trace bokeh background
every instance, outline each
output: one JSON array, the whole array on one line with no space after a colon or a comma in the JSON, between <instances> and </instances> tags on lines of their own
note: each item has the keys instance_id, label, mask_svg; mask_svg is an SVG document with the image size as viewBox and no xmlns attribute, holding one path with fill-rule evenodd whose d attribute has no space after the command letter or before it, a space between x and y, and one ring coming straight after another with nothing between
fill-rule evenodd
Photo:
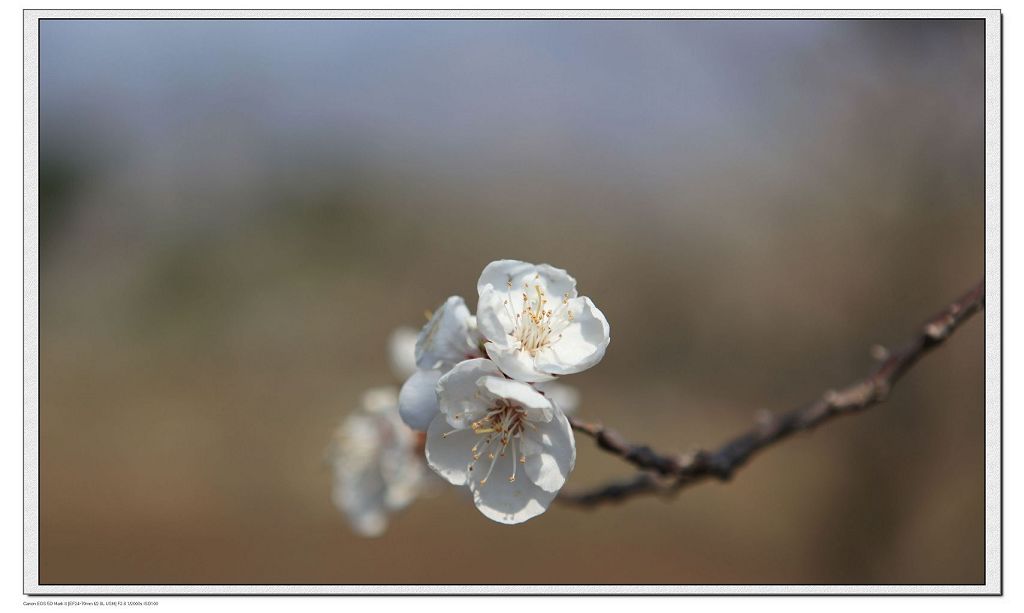
<instances>
[{"instance_id":1,"label":"bokeh background","mask_svg":"<svg viewBox=\"0 0 1024 613\"><path fill-rule=\"evenodd\" d=\"M583 393L582 416L613 425L629 437L669 451L713 446L750 425L758 409L784 410L859 377L870 367L869 346L900 342L922 321L983 276L983 24L979 21L401 21L43 21L40 28L40 582L45 584L168 583L981 583L984 569L983 321L978 317L907 376L886 405L795 438L760 455L728 484L704 484L668 501L647 498L590 512L557 506L523 526L491 524L453 487L414 503L377 541L357 538L330 502L324 455L332 431L368 386L392 384L385 341L396 326L422 324L422 313L455 292L475 301L475 279L491 259L518 258L568 268L611 321L613 341L602 364L570 379ZM631 471L580 438L578 463L567 487L579 489Z\"/></svg>"}]
</instances>

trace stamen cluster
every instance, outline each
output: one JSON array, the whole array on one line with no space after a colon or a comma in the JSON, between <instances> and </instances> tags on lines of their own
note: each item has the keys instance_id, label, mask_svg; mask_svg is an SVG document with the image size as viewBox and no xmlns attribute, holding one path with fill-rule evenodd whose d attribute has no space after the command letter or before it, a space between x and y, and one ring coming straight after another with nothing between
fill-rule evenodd
<instances>
[{"instance_id":1,"label":"stamen cluster","mask_svg":"<svg viewBox=\"0 0 1024 613\"><path fill-rule=\"evenodd\" d=\"M544 288L539 284L532 286L535 296L531 297L529 283L524 283L521 302L521 311L512 312L511 279L507 283L509 295L503 302L508 314L515 322L512 335L520 344L520 349L535 357L539 350L550 346L552 339L560 340L562 336L561 331L573 321L573 312L568 309L569 293L564 294L556 310L550 309Z\"/></svg>"}]
</instances>

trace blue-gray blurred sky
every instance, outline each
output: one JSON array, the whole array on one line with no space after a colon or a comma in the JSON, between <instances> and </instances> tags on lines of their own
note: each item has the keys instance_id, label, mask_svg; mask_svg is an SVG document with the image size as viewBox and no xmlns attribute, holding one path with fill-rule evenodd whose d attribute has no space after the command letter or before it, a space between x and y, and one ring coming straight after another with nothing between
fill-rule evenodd
<instances>
[{"instance_id":1,"label":"blue-gray blurred sky","mask_svg":"<svg viewBox=\"0 0 1024 613\"><path fill-rule=\"evenodd\" d=\"M188 206L172 197L185 184L223 194L221 209L259 205L263 186L299 169L302 176L337 175L347 168L379 164L444 181L456 175L463 184L485 183L494 191L521 177L628 187L632 194L665 202L677 213L699 213L713 195L716 207L750 207L748 200L701 193L701 178L739 168L758 168L743 179L757 189L781 190L796 180L808 191L852 181L847 165L873 163L857 150L866 138L886 153L873 158L882 175L924 151L949 165L962 164L962 152L979 147L980 22L734 21L365 21L44 21L41 30L41 98L43 150L80 157L98 171L169 189L168 206ZM903 127L865 123L857 111L871 105ZM132 211L159 206L135 202Z\"/></svg>"}]
</instances>

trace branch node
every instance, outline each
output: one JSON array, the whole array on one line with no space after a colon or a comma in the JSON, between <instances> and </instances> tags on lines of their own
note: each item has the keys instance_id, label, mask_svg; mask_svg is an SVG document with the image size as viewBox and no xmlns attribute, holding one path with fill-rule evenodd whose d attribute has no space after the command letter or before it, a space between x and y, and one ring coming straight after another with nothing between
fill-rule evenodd
<instances>
[{"instance_id":1,"label":"branch node","mask_svg":"<svg viewBox=\"0 0 1024 613\"><path fill-rule=\"evenodd\" d=\"M755 414L755 421L758 427L760 435L764 436L771 432L776 427L776 418L773 412L767 409L761 408Z\"/></svg>"},{"instance_id":2,"label":"branch node","mask_svg":"<svg viewBox=\"0 0 1024 613\"><path fill-rule=\"evenodd\" d=\"M926 337L930 342L935 343L943 341L948 334L952 318L947 316L938 321L934 321L927 324L925 328L925 333Z\"/></svg>"}]
</instances>

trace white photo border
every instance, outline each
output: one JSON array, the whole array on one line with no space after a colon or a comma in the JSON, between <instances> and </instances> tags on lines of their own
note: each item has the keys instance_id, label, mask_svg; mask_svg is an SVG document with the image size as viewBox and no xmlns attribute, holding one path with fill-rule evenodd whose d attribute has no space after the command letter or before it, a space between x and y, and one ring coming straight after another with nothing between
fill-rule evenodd
<instances>
[{"instance_id":1,"label":"white photo border","mask_svg":"<svg viewBox=\"0 0 1024 613\"><path fill-rule=\"evenodd\" d=\"M23 587L25 595L294 595L369 594L379 595L446 594L554 595L567 594L667 594L852 595L856 594L1001 595L1003 576L1002 541L1002 125L1002 16L999 10L178 10L24 10L24 391ZM38 469L39 406L38 125L39 20L124 18L141 19L326 19L392 19L483 18L606 19L980 19L985 20L985 310L985 558L985 584L958 585L506 585L41 585L39 581L39 492Z\"/></svg>"}]
</instances>

